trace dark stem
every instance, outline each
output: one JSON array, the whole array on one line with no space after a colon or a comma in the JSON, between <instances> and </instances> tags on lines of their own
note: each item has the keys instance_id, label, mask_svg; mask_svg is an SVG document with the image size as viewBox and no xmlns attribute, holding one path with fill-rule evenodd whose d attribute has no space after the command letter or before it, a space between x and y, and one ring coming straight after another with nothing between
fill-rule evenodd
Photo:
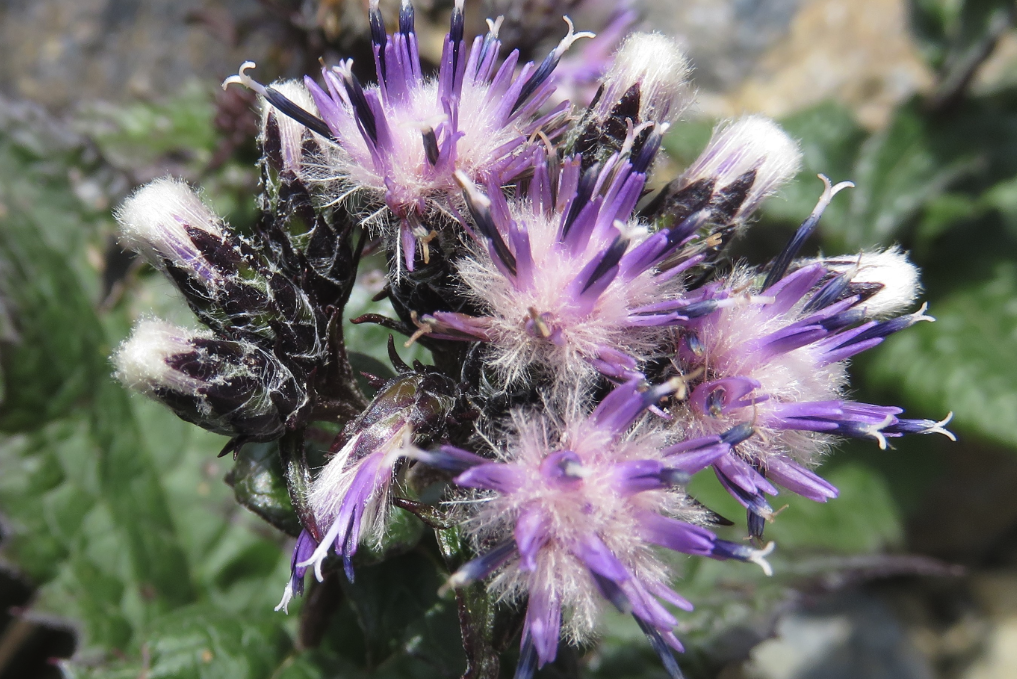
<instances>
[{"instance_id":1,"label":"dark stem","mask_svg":"<svg viewBox=\"0 0 1017 679\"><path fill-rule=\"evenodd\" d=\"M941 74L935 91L924 104L929 113L941 113L951 109L963 99L971 82L984 62L989 58L1001 38L1013 25L1017 8L1011 6L1007 8L1001 8L994 12L989 22L987 29L979 41L973 45L951 65L947 66Z\"/></svg>"},{"instance_id":2,"label":"dark stem","mask_svg":"<svg viewBox=\"0 0 1017 679\"><path fill-rule=\"evenodd\" d=\"M488 597L484 583L478 582L455 590L462 641L467 663L461 679L498 679L500 664L498 654L492 644L494 633L494 607ZM435 535L447 569L450 573L455 572L463 562L462 548L457 528L447 530L436 530Z\"/></svg>"},{"instance_id":3,"label":"dark stem","mask_svg":"<svg viewBox=\"0 0 1017 679\"><path fill-rule=\"evenodd\" d=\"M331 618L342 603L344 595L336 570L325 574L324 581L320 583L314 582L306 599L302 610L299 631L298 644L301 649L317 648L321 643Z\"/></svg>"}]
</instances>

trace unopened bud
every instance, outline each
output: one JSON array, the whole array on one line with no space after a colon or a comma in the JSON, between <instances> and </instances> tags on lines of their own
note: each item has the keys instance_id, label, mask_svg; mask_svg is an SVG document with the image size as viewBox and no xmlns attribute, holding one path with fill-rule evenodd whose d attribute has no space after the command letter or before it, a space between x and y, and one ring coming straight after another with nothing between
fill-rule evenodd
<instances>
[{"instance_id":1,"label":"unopened bud","mask_svg":"<svg viewBox=\"0 0 1017 679\"><path fill-rule=\"evenodd\" d=\"M749 116L717 128L705 150L679 180L679 186L691 186L700 182L712 184L714 205L722 204L724 213L733 221L747 217L763 199L796 174L800 166L801 154L797 144L776 123L762 116Z\"/></svg>"},{"instance_id":2,"label":"unopened bud","mask_svg":"<svg viewBox=\"0 0 1017 679\"><path fill-rule=\"evenodd\" d=\"M604 116L629 113L634 126L648 121L659 124L674 122L691 100L691 90L688 80L690 70L689 63L675 40L660 33L634 33L627 38L616 53L613 65L603 79L604 89L597 107L598 116ZM629 111L623 110L628 105Z\"/></svg>"},{"instance_id":3,"label":"unopened bud","mask_svg":"<svg viewBox=\"0 0 1017 679\"><path fill-rule=\"evenodd\" d=\"M171 267L184 271L206 289L216 290L240 258L229 239L221 221L183 181L170 178L158 179L143 187L124 202L116 212L116 217L121 226L121 239L124 245L140 254L156 267L164 270Z\"/></svg>"},{"instance_id":4,"label":"unopened bud","mask_svg":"<svg viewBox=\"0 0 1017 679\"><path fill-rule=\"evenodd\" d=\"M863 252L857 255L816 260L833 273L846 276L849 280L849 291L862 297L860 305L869 317L888 317L901 313L913 304L921 290L918 269L899 247L895 246L883 251Z\"/></svg>"},{"instance_id":5,"label":"unopened bud","mask_svg":"<svg viewBox=\"0 0 1017 679\"><path fill-rule=\"evenodd\" d=\"M656 149L643 153L648 140L659 147L660 137L671 122L679 116L691 99L691 90L687 78L690 69L687 61L674 40L658 33L639 33L630 36L614 56L613 66L603 78L596 100L578 126L574 138L570 143L573 151L582 157L582 166L585 170L598 162L604 162L616 152L628 154L640 173L646 172Z\"/></svg>"},{"instance_id":6,"label":"unopened bud","mask_svg":"<svg viewBox=\"0 0 1017 679\"><path fill-rule=\"evenodd\" d=\"M132 336L120 346L113 358L120 381L127 386L167 405L183 419L214 432L231 436L242 435L254 439L269 440L284 433L286 418L303 402L303 395L289 370L272 355L251 343L217 339L212 333L188 330L156 319L142 320L135 328Z\"/></svg>"}]
</instances>

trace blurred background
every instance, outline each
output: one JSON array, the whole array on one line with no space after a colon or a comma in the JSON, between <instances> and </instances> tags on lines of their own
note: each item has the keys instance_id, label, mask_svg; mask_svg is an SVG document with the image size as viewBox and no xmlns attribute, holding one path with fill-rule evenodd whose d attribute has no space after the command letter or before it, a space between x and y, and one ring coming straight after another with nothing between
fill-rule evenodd
<instances>
[{"instance_id":1,"label":"blurred background","mask_svg":"<svg viewBox=\"0 0 1017 679\"><path fill-rule=\"evenodd\" d=\"M433 594L440 582L413 551L362 572L376 594L312 590L305 601L342 596L328 625L272 611L289 573L289 538L268 524L289 511L270 447L249 446L237 462L215 456L225 440L177 420L168 410L129 395L111 380L108 354L146 312L191 325L188 309L166 281L118 248L111 211L135 186L168 173L188 179L240 230L252 222L258 181L254 97L240 88L218 88L243 60L256 60L261 80L315 73L319 61L351 56L370 67L365 0L3 0L0 13L0 677L191 678L458 677L463 667L453 605ZM899 439L886 451L867 441L843 446L825 462L822 473L842 490L840 498L822 506L795 498L767 531L779 543L773 579L731 564L686 562L679 590L698 606L677 631L689 648L680 661L689 677L736 679L1007 679L1017 676L1017 38L1013 0L651 0L638 7L634 27L668 32L684 42L695 66L698 102L672 130L659 180L674 176L702 149L716 120L752 111L775 117L803 144L805 167L736 246L736 255L761 263L776 253L819 198L819 172L858 185L835 199L807 253L837 254L899 242L922 268L933 324L921 323L854 362L854 386L861 401L904 405L909 416L941 420L952 410L957 444L939 436ZM568 11L581 29L602 27L620 3L595 0L468 0L466 17L477 31L484 16L506 15L503 39L538 59L562 34L561 14ZM600 646L566 652L544 677L663 677L663 671L634 624L609 616ZM425 59L436 55L452 3L432 0L417 4ZM709 478L695 478L691 492L721 513L738 519L742 510ZM381 274L367 265L347 316L368 311ZM357 326L349 345L385 361L380 330ZM381 1L393 18L397 3Z\"/></svg>"}]
</instances>

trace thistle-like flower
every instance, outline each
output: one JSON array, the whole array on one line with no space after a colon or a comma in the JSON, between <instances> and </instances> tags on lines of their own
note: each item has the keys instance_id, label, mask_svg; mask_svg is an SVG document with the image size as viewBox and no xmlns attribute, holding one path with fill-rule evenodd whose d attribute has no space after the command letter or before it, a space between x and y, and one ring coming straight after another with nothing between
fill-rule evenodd
<instances>
[{"instance_id":1,"label":"thistle-like flower","mask_svg":"<svg viewBox=\"0 0 1017 679\"><path fill-rule=\"evenodd\" d=\"M223 340L206 331L192 331L157 320L142 320L135 328L132 336L120 346L113 358L119 379L127 386L167 405L183 419L214 432L231 436L242 436L247 440L271 440L283 434L287 418L305 402L306 396L288 368L271 354L251 342Z\"/></svg>"},{"instance_id":2,"label":"thistle-like flower","mask_svg":"<svg viewBox=\"0 0 1017 679\"><path fill-rule=\"evenodd\" d=\"M625 5L573 73L598 74L592 103L575 110L553 98L557 66L572 43L591 34L569 31L541 64L523 63L517 51L501 60L500 17L467 46L462 1L456 0L435 77L422 74L411 3L402 0L397 32L387 33L377 0L368 3L377 84L363 86L347 60L323 71L323 79L261 85L249 77L250 61L224 83L243 83L262 95L260 212L249 237L233 231L184 183L163 178L140 190L118 212L124 243L169 275L209 331L191 331L143 320L114 357L122 382L167 404L183 418L234 438L229 447L281 437L288 489L302 524L280 610L302 591L308 569L320 580L339 563L350 581L368 546L382 556L392 504L415 513L437 532L450 570L449 587L485 583L495 617L525 605L518 679L555 659L561 638L580 643L593 635L604 602L634 616L673 677L679 677L673 608L692 608L674 589L665 550L755 563L771 573L761 538L778 486L820 502L839 492L811 470L836 437L872 438L883 446L895 435L948 433L945 420L903 419L901 408L850 401L845 361L926 317L924 308L908 313L919 291L917 271L898 248L839 257L798 258L829 202L851 183L831 184L781 254L766 266L717 266L724 247L801 164L798 145L772 121L752 115L718 126L702 155L655 196L647 197L647 178L666 132L689 103L688 63L672 39L647 32L624 39L609 68L605 57L634 18ZM385 289L398 320L368 313L352 322L375 322L420 340L431 352L435 366L405 365L388 345L397 376L387 381L363 373L378 392L369 404L359 388L343 338L343 314L367 240L384 251L389 269ZM748 511L749 543L723 541L706 527L716 516L685 493L689 476L709 468ZM325 466L312 477L295 444L311 421L342 427ZM462 606L463 635L494 629ZM453 521L464 542L441 533Z\"/></svg>"},{"instance_id":3,"label":"thistle-like flower","mask_svg":"<svg viewBox=\"0 0 1017 679\"><path fill-rule=\"evenodd\" d=\"M618 387L585 418L576 410L561 422L515 412L515 432L494 461L451 446L414 455L430 464L458 473L454 481L459 487L479 489L478 507L465 526L477 545L496 545L454 573L449 584L455 588L473 580L490 578L489 588L499 597L512 601L528 595L521 659L515 677L529 677L536 668L554 659L563 625L568 638L579 641L593 634L602 598L635 617L674 676L680 676L668 647L683 650L671 629L678 623L661 601L691 611L691 604L671 589L669 572L653 546L699 555L756 562L769 572L765 557L773 547L762 550L721 540L700 525L707 515L689 503L680 485L689 477L670 463L660 429L645 422L632 427L648 407L680 387L680 379L655 387L642 389L635 380ZM725 442L709 440L702 445L726 449Z\"/></svg>"},{"instance_id":4,"label":"thistle-like flower","mask_svg":"<svg viewBox=\"0 0 1017 679\"><path fill-rule=\"evenodd\" d=\"M334 445L330 461L315 479L307 499L314 520L313 525L304 526L310 537L297 543L292 569L293 573L280 607L285 608L297 588L292 583L297 579L302 580L304 569L312 567L318 580L323 580L322 564L331 550L341 557L347 579L354 580L353 559L362 540L379 545L384 535L391 504L390 491L396 466L413 443L422 443L442 434L455 405L455 384L437 373L423 374L411 373L392 380L381 389L366 410L347 426ZM308 548L309 540L314 541L314 549Z\"/></svg>"},{"instance_id":5,"label":"thistle-like flower","mask_svg":"<svg viewBox=\"0 0 1017 679\"><path fill-rule=\"evenodd\" d=\"M460 170L475 181L505 183L528 167L525 151L537 134L552 140L562 133L566 119L567 102L546 113L540 110L554 89L552 73L571 43L592 33L575 33L570 20L568 33L539 66L529 62L517 70L518 52L511 53L499 66L499 21L490 21L488 34L477 37L468 51L464 38L463 0L456 0L436 79L425 78L421 70L412 3L403 0L397 33L387 34L377 0L372 0L369 12L378 84L365 88L353 74L351 60L323 70L324 90L309 78L304 79L321 117L289 100L281 91L255 83L245 72L255 65L247 61L237 75L225 81L244 84L261 93L268 101L329 140L318 179L336 184L338 195L365 191L371 199L382 200L400 226L397 246L408 270L414 270L418 240L425 244L423 255L426 262L431 229L427 224L435 209L447 209L448 196L459 191L453 174Z\"/></svg>"},{"instance_id":6,"label":"thistle-like flower","mask_svg":"<svg viewBox=\"0 0 1017 679\"><path fill-rule=\"evenodd\" d=\"M423 319L435 336L453 339L482 339L494 348L492 364L510 384L535 367L553 371L562 385L582 383L597 371L620 380L637 376L639 363L661 335L660 326L671 321L672 314L653 314L653 305L676 298L681 288L673 274L661 275L654 267L680 243L665 233L651 236L630 217L645 183L645 169L653 155L649 148L635 160L615 155L608 164L580 175L578 158L566 159L560 170L551 170L546 159L541 159L528 186L528 194L510 203L493 184L484 195L461 176L478 237L487 247L474 249L474 256L459 261L459 275L486 316L474 317L459 313L437 312ZM647 143L659 147L659 134Z\"/></svg>"},{"instance_id":7,"label":"thistle-like flower","mask_svg":"<svg viewBox=\"0 0 1017 679\"><path fill-rule=\"evenodd\" d=\"M832 443L831 435L874 439L885 448L886 438L921 429L942 431L942 423L923 424L898 418L901 408L858 403L844 398L847 381L845 359L882 342L886 337L917 322L934 320L924 314L924 306L916 313L879 320L913 300L918 288L913 266L896 250L856 257L850 266L840 259L800 262L788 276L782 262L791 260L786 253L773 262L765 275L750 269L738 270L728 278L702 287L700 305L717 304L715 312L682 322L677 359L692 389L688 400L674 407L675 420L683 435L693 437L716 435L741 427L745 438L737 443L737 451L684 469L692 472L711 464L723 485L748 508L751 532L761 534L764 519L773 515L764 495L778 492L771 482L820 502L837 495L836 489L808 470ZM827 182L822 200L802 229L810 231L837 189ZM799 233L789 247L797 248Z\"/></svg>"}]
</instances>

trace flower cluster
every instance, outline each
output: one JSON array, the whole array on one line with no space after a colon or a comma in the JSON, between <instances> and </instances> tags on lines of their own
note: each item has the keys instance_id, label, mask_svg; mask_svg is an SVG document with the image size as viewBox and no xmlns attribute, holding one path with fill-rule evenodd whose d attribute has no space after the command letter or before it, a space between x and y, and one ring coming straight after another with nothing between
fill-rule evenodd
<instances>
[{"instance_id":1,"label":"flower cluster","mask_svg":"<svg viewBox=\"0 0 1017 679\"><path fill-rule=\"evenodd\" d=\"M597 63L596 90L588 104L574 105L554 93L582 68L556 70L572 43L591 34L568 30L542 62L521 64L518 51L502 54L500 17L471 42L466 39L462 0L456 1L436 74L423 73L411 3L402 0L397 31L388 34L377 0L369 5L376 84L361 84L350 61L324 67L320 77L263 86L248 76L249 62L224 83L249 86L262 96L260 217L250 237L229 228L185 183L163 178L142 189L119 209L124 243L172 278L206 329L190 330L144 319L114 357L123 383L171 406L183 419L231 437L231 451L250 441L280 440L287 485L302 525L280 609L303 591L305 573L354 579L362 548L382 553L394 504L418 515L437 532L456 524L467 539L446 555L451 589L483 586L500 614L521 616L519 679L555 659L560 641L584 642L596 633L598 612L605 604L632 615L675 678L676 613L693 605L675 591L668 552L753 562L770 572L763 529L775 514L767 498L783 489L823 503L838 491L813 470L838 437L870 438L884 448L892 436L946 432L943 422L904 418L900 408L850 400L846 360L927 317L924 306L909 313L919 292L918 271L898 248L830 258L798 257L830 201L850 183L830 184L781 255L763 266L725 262L728 243L747 226L758 206L798 171L801 155L795 142L772 121L753 115L720 125L698 160L652 195L647 182L665 137L690 102L689 64L673 40L658 34L619 35L634 17L618 13L592 52L614 55ZM387 254L387 296L398 318L369 315L351 321L380 323L431 350L434 365L405 365L389 342L392 376L366 375L375 393L364 395L344 344L343 314L366 242ZM689 477L709 467L747 511L747 542L722 541L709 528L715 516L686 492ZM323 468L312 470L301 453L302 433L317 422L338 431Z\"/></svg>"}]
</instances>

